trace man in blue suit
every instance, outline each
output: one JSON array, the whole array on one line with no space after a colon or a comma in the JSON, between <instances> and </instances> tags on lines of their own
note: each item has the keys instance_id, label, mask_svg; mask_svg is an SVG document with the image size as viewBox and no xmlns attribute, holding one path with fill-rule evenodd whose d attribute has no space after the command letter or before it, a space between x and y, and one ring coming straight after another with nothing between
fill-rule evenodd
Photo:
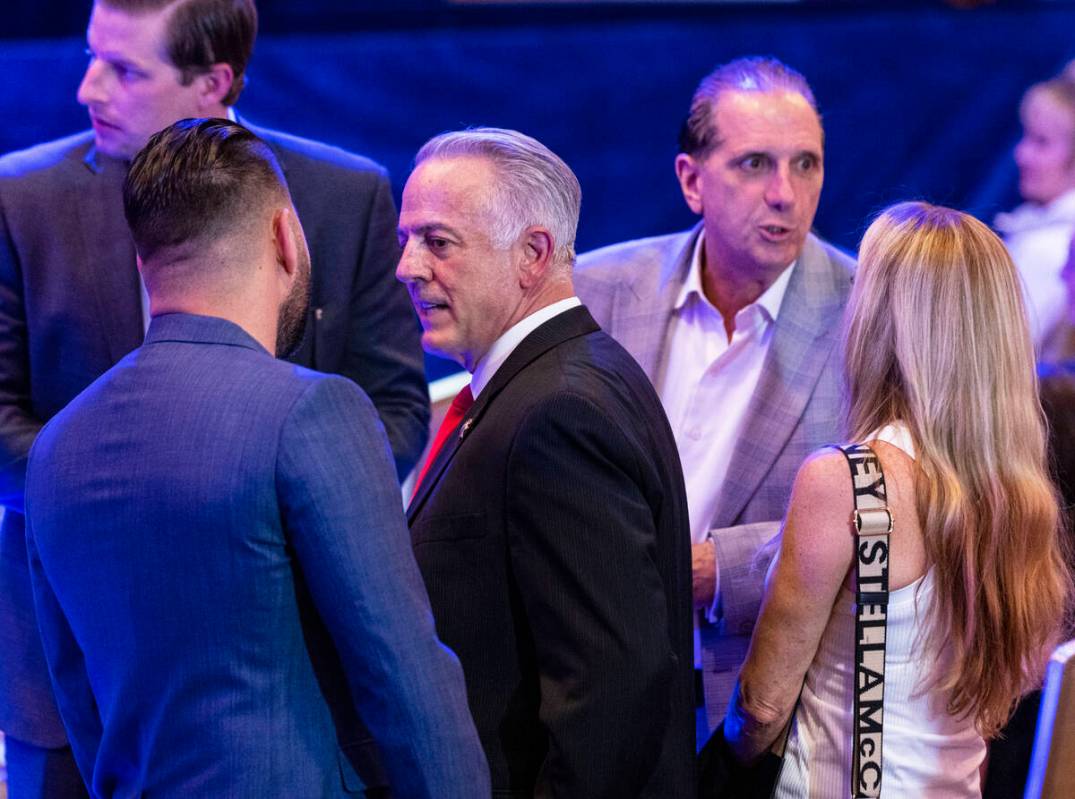
<instances>
[{"instance_id":1,"label":"man in blue suit","mask_svg":"<svg viewBox=\"0 0 1075 799\"><path fill-rule=\"evenodd\" d=\"M27 474L28 547L35 607L59 709L81 773L94 796L343 796L361 788L336 736L342 720L358 712L373 735L394 797L470 798L489 794L488 770L468 711L460 665L436 637L425 591L408 544L391 454L373 405L353 382L274 359L300 341L309 291L310 257L278 163L269 146L241 126L223 120L185 120L164 130L136 157L124 186L124 203L149 297L152 317L145 344L119 362L48 423L34 443Z\"/></svg>"},{"instance_id":2,"label":"man in blue suit","mask_svg":"<svg viewBox=\"0 0 1075 799\"><path fill-rule=\"evenodd\" d=\"M135 263L135 249L123 217L121 185L129 163L154 133L185 117L234 117L254 44L257 22L254 0L95 0L87 30L88 63L77 97L87 110L92 130L0 157L0 502L5 509L0 535L0 729L7 738L10 799L78 799L84 796L50 688L32 610L23 526L23 494L27 453L40 427L99 376L142 343L149 314ZM273 131L253 129L271 147L284 172L292 200L304 223L312 258L311 298L306 338L289 360L355 381L370 398L386 428L400 478L405 477L424 448L428 433L429 409L418 324L404 290L393 278L399 254L395 233L397 217L386 171L370 160L324 144Z\"/></svg>"}]
</instances>

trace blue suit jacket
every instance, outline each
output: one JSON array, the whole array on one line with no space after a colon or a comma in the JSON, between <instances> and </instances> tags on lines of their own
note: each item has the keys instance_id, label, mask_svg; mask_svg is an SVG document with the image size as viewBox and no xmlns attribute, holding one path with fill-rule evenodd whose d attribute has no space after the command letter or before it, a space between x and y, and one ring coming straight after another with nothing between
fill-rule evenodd
<instances>
[{"instance_id":1,"label":"blue suit jacket","mask_svg":"<svg viewBox=\"0 0 1075 799\"><path fill-rule=\"evenodd\" d=\"M0 502L7 508L0 536L0 731L39 746L62 746L65 741L42 658L30 597L23 536L23 489L27 453L41 425L143 340L143 325L133 244L123 216L121 194L125 163L96 153L91 132L0 157ZM424 448L428 429L428 401L417 322L404 288L393 278L398 255L395 209L385 172L371 161L329 146L255 128L272 147L281 164L311 249L312 299L305 340L293 360L305 366L353 379L371 398L387 430L400 476L406 474Z\"/></svg>"},{"instance_id":2,"label":"blue suit jacket","mask_svg":"<svg viewBox=\"0 0 1075 799\"><path fill-rule=\"evenodd\" d=\"M36 439L27 473L28 544L35 605L59 708L81 771L94 792L104 796L334 796L344 793L350 767L340 755L332 717L352 701L378 742L396 797L476 797L489 793L487 768L469 715L459 662L436 638L426 595L411 553L389 449L372 405L353 383L275 360L239 327L220 319L171 313L154 319L144 346L127 356L54 418Z\"/></svg>"}]
</instances>

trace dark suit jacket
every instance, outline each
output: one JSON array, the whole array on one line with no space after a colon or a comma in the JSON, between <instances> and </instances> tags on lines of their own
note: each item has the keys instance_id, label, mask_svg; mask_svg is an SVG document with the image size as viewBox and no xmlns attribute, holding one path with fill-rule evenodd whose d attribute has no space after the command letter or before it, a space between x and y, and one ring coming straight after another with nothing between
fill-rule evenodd
<instances>
[{"instance_id":1,"label":"dark suit jacket","mask_svg":"<svg viewBox=\"0 0 1075 799\"><path fill-rule=\"evenodd\" d=\"M134 250L122 213L121 186L126 164L97 154L87 133L0 158L0 502L8 508L0 535L0 653L0 730L40 746L62 746L65 737L51 698L32 612L25 557L22 511L26 454L41 425L143 340L143 324ZM417 324L405 291L393 278L398 253L395 235L396 216L386 176L374 163L336 149L276 133L258 130L278 155L311 246L313 294L307 338L295 358L305 366L350 377L370 395L389 433L399 473L405 473L421 452L427 435L428 407Z\"/></svg>"},{"instance_id":2,"label":"dark suit jacket","mask_svg":"<svg viewBox=\"0 0 1075 799\"><path fill-rule=\"evenodd\" d=\"M689 534L684 489L675 443L658 399L641 369L620 346L602 332L583 307L555 316L529 335L493 376L460 427L438 455L408 510L412 539L442 639L459 655L466 677L470 706L489 761L495 796L551 796L583 799L693 796L694 775Z\"/></svg>"},{"instance_id":3,"label":"dark suit jacket","mask_svg":"<svg viewBox=\"0 0 1075 799\"><path fill-rule=\"evenodd\" d=\"M238 326L221 319L172 313L153 319L145 345L126 357L44 427L31 452L26 486L27 530L35 604L57 700L80 770L96 796L313 797L344 795L349 766L340 756L330 707L322 691L328 663L337 666L382 751L397 796L471 799L489 792L487 770L467 707L459 662L437 641L426 595L409 547L391 455L372 405L352 382L276 361Z\"/></svg>"}]
</instances>

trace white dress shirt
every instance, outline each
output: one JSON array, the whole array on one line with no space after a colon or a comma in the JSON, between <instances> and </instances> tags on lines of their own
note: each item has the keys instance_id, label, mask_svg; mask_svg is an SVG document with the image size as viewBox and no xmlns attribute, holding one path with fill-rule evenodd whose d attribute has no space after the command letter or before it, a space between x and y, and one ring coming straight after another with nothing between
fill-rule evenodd
<instances>
[{"instance_id":1,"label":"white dress shirt","mask_svg":"<svg viewBox=\"0 0 1075 799\"><path fill-rule=\"evenodd\" d=\"M570 309L582 305L581 301L576 295L544 307L533 313L511 327L496 340L485 355L475 365L470 384L472 393L476 399L517 346L532 332L545 322Z\"/></svg>"},{"instance_id":2,"label":"white dress shirt","mask_svg":"<svg viewBox=\"0 0 1075 799\"><path fill-rule=\"evenodd\" d=\"M666 371L658 391L674 433L685 475L692 543L705 541L736 444L771 341L775 321L794 267L794 263L754 302L736 313L733 338L728 340L722 315L704 294L702 279L702 251L705 236L700 235L694 250L690 269L675 305Z\"/></svg>"},{"instance_id":3,"label":"white dress shirt","mask_svg":"<svg viewBox=\"0 0 1075 799\"><path fill-rule=\"evenodd\" d=\"M784 270L773 284L753 303L742 308L735 316L735 330L729 342L722 315L704 294L702 276L704 234L698 237L687 276L674 307L667 364L658 392L673 431L684 471L692 544L706 542L736 444L771 341L775 321L796 262ZM707 614L714 621L720 595L719 566L716 571L714 597ZM695 621L695 664L700 667L700 648Z\"/></svg>"}]
</instances>

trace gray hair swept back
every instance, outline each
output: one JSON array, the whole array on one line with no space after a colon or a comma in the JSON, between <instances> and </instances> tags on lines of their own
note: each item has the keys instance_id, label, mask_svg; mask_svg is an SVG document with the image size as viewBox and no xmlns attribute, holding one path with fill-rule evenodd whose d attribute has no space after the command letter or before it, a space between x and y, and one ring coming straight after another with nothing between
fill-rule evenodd
<instances>
[{"instance_id":1,"label":"gray hair swept back","mask_svg":"<svg viewBox=\"0 0 1075 799\"><path fill-rule=\"evenodd\" d=\"M479 127L461 131L447 132L430 139L417 153L415 165L431 159L461 157L477 157L491 160L500 178L491 189L489 215L492 222L490 236L496 247L508 248L528 225L541 225L553 234L556 261L571 267L575 258L574 246L581 204L581 188L575 175L563 160L536 139L513 130L488 127Z\"/></svg>"}]
</instances>

